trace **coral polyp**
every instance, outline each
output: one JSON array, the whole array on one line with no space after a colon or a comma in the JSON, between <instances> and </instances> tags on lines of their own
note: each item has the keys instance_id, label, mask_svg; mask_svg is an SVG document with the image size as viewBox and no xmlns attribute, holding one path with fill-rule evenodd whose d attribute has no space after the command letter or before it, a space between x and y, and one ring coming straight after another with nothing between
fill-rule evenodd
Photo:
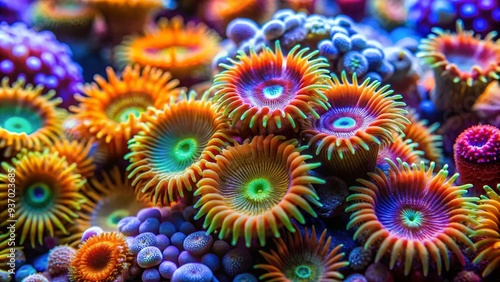
<instances>
[{"instance_id":1,"label":"coral polyp","mask_svg":"<svg viewBox=\"0 0 500 282\"><path fill-rule=\"evenodd\" d=\"M359 176L363 177L366 172L372 171L375 167L378 152L381 145L387 145L394 141L393 133L401 133L409 122L404 116L406 112L403 107L404 103L400 101L402 95L393 95L388 85L379 88L381 83L377 81L370 82L368 78L359 85L356 74L352 75L352 82L349 81L345 72L343 72L340 80L335 76L328 83L329 87L325 93L332 108L318 110L319 119L310 118L305 120L302 125L303 130L301 134L307 141L313 152L318 155L326 167L347 181L352 180Z\"/></svg>"},{"instance_id":2,"label":"coral polyp","mask_svg":"<svg viewBox=\"0 0 500 282\"><path fill-rule=\"evenodd\" d=\"M317 108L327 109L326 96L322 93L327 87L324 81L328 79L326 75L328 66L322 58L313 58L318 52L308 52L308 48L301 49L298 45L286 55L284 55L277 41L274 51L266 47L258 54L253 50L247 55L241 52L232 66L225 66L227 69L216 76L211 91L216 91L214 99L220 109L224 109L224 115L228 116L232 121L233 126L240 122L251 128L257 127L273 129L296 128L299 120L306 119L308 114L319 119Z\"/></svg>"},{"instance_id":3,"label":"coral polyp","mask_svg":"<svg viewBox=\"0 0 500 282\"><path fill-rule=\"evenodd\" d=\"M227 121L205 95L196 101L196 93L192 92L187 96L182 94L179 100L171 103L160 110L150 108L143 120L144 124L142 131L129 142L130 153L125 156L131 163L127 169L129 178L133 180L132 185L136 186L136 192L140 195L145 194L155 203L164 205L184 197L186 193L192 191L200 179L207 162L212 162L214 159L231 140L229 128Z\"/></svg>"},{"instance_id":4,"label":"coral polyp","mask_svg":"<svg viewBox=\"0 0 500 282\"><path fill-rule=\"evenodd\" d=\"M4 78L0 87L0 148L5 149L4 153L7 157L11 156L25 148L31 150L41 150L45 146L50 146L56 140L63 135L62 123L66 115L66 111L57 107L61 103L61 98L54 98L55 92L52 91L42 96L43 87L40 86L35 88L30 85L25 86L23 81L17 81L11 86L8 79Z\"/></svg>"},{"instance_id":5,"label":"coral polyp","mask_svg":"<svg viewBox=\"0 0 500 282\"><path fill-rule=\"evenodd\" d=\"M54 236L56 229L67 235L67 229L77 216L77 212L86 199L79 193L86 180L81 175L74 172L75 165L68 165L64 157L60 157L57 153L53 153L46 150L42 152L31 152L23 150L11 163L3 162L2 167L5 172L0 175L0 204L7 206L8 199L14 200L17 207L17 222L21 228L19 230L19 241L22 245L27 239L31 246L42 245L44 236L48 235ZM12 188L13 179L15 179L15 186L16 192L14 198L8 197L10 188ZM4 209L0 214L0 218L7 218L8 210ZM8 224L5 220L2 225Z\"/></svg>"},{"instance_id":6,"label":"coral polyp","mask_svg":"<svg viewBox=\"0 0 500 282\"><path fill-rule=\"evenodd\" d=\"M113 232L106 232L91 237L79 246L74 258L71 262L69 270L70 281L81 282L101 281L106 282L111 282L117 279L122 279L132 262L133 256L123 235Z\"/></svg>"},{"instance_id":7,"label":"coral polyp","mask_svg":"<svg viewBox=\"0 0 500 282\"><path fill-rule=\"evenodd\" d=\"M388 163L384 160L387 158L396 163L398 157L404 162L409 163L419 163L424 152L416 149L419 145L410 139L404 139L403 136L394 134L394 142L388 145L382 146L379 151L377 159L377 165L385 168Z\"/></svg>"},{"instance_id":8,"label":"coral polyp","mask_svg":"<svg viewBox=\"0 0 500 282\"><path fill-rule=\"evenodd\" d=\"M93 23L97 13L89 7L75 0L42 0L34 3L32 8L33 10L32 25L41 30L48 30L66 36L85 36L89 34L92 28Z\"/></svg>"},{"instance_id":9,"label":"coral polyp","mask_svg":"<svg viewBox=\"0 0 500 282\"><path fill-rule=\"evenodd\" d=\"M117 56L117 60L121 65L132 64L138 64L142 66L151 66L159 68L172 73L174 77L179 79L185 84L191 84L195 82L203 81L209 78L209 68L212 60L219 50L219 36L202 23L187 22L186 25L181 17L176 17L170 20L164 19L160 19L156 28L152 29L142 36L135 36L127 38L116 50Z\"/></svg>"},{"instance_id":10,"label":"coral polyp","mask_svg":"<svg viewBox=\"0 0 500 282\"><path fill-rule=\"evenodd\" d=\"M245 243L249 247L253 238L258 239L261 246L265 245L267 235L271 234L276 237L280 237L279 227L285 226L291 233L296 231L291 222L292 218L303 224L305 220L303 215L297 208L301 209L315 217L316 213L312 207L321 205L312 184L325 184L320 178L309 176L308 170L318 167L319 163L305 163L305 161L311 159L310 155L300 154L304 147L297 147L297 142L292 140L286 140L282 137L270 135L266 137L260 136L245 140L243 144L228 147L215 157L215 163L207 163L207 168L203 172L203 178L199 181L195 196L202 196L194 206L200 209L195 218L198 219L205 215L204 227L208 227L208 234L218 229L219 239L232 235L232 244L235 245L240 237L244 238Z\"/></svg>"},{"instance_id":11,"label":"coral polyp","mask_svg":"<svg viewBox=\"0 0 500 282\"><path fill-rule=\"evenodd\" d=\"M495 270L500 268L500 259L499 255L500 243L500 195L492 188L486 185L484 188L487 196L483 196L479 202L479 211L477 212L479 224L476 226L472 237L477 237L478 239L475 245L476 249L479 251L473 262L477 264L479 263L486 262L486 266L482 274L483 278L489 275ZM496 187L500 191L500 185Z\"/></svg>"},{"instance_id":12,"label":"coral polyp","mask_svg":"<svg viewBox=\"0 0 500 282\"><path fill-rule=\"evenodd\" d=\"M372 248L376 249L375 263L379 261L385 256L390 258L389 264L391 269L398 263L404 264L404 274L408 275L412 269L413 263L420 261L424 276L428 276L431 262L435 267L439 275L444 267L448 271L451 259L448 252L454 254L463 266L466 260L460 248L462 244L474 249L473 243L468 237L473 231L468 227L476 223L472 217L477 209L476 198L463 196L472 185L455 186L453 182L458 178L458 173L448 178L447 164L434 176L435 163L431 163L427 169L423 163L410 165L398 159L398 164L386 159L390 167L387 173L380 169L368 174L373 182L363 179L357 179L362 186L354 186L349 189L354 193L346 199L351 205L345 210L352 213L347 228L357 228L354 234L354 239L363 239L365 249Z\"/></svg>"},{"instance_id":13,"label":"coral polyp","mask_svg":"<svg viewBox=\"0 0 500 282\"><path fill-rule=\"evenodd\" d=\"M331 244L332 238L328 237L325 229L318 239L314 225L311 232L305 227L304 235L299 231L292 233L287 232L286 239L280 238L275 240L276 250L271 250L270 252L260 251L260 253L268 263L266 264L259 264L254 267L265 271L265 273L259 277L260 280L269 281L341 281L345 278L340 272L340 268L347 266L350 263L343 261L344 253L340 253L341 245L335 247L331 250L329 250Z\"/></svg>"},{"instance_id":14,"label":"coral polyp","mask_svg":"<svg viewBox=\"0 0 500 282\"><path fill-rule=\"evenodd\" d=\"M171 98L179 95L178 81L172 79L171 74L148 66L141 70L139 66L126 66L120 78L111 68L107 68L108 80L100 76L95 76L96 83L86 85L83 90L85 96L79 94L76 98L79 102L78 106L70 108L75 114L74 119L79 123L76 129L80 131L80 135L87 139L92 138L103 141L114 146L122 155L126 150L127 143L140 129L140 116L151 106L159 109L169 102Z\"/></svg>"},{"instance_id":15,"label":"coral polyp","mask_svg":"<svg viewBox=\"0 0 500 282\"><path fill-rule=\"evenodd\" d=\"M460 175L460 183L472 183L474 187L471 193L477 196L483 192L482 187L485 185L494 186L500 182L500 130L494 126L486 125L479 125L468 128L460 134L456 140L454 147L454 156L456 168Z\"/></svg>"},{"instance_id":16,"label":"coral polyp","mask_svg":"<svg viewBox=\"0 0 500 282\"><path fill-rule=\"evenodd\" d=\"M442 111L450 111L454 113L466 110L470 111L479 95L483 93L488 84L492 81L500 78L500 45L492 39L497 36L497 32L491 32L483 39L479 36L475 36L473 31L467 31L463 29L462 21L458 20L456 26L456 33L438 28L433 29L433 34L429 35L427 39L422 39L419 49L418 57L422 58L425 64L433 68L436 86L431 93L431 99L438 109Z\"/></svg>"}]
</instances>

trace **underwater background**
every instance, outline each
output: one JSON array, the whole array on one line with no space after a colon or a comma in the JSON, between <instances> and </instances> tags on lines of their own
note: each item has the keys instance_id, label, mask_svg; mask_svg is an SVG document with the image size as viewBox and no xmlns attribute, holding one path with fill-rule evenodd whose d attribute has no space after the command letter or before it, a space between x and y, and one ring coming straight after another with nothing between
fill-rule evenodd
<instances>
[{"instance_id":1,"label":"underwater background","mask_svg":"<svg viewBox=\"0 0 500 282\"><path fill-rule=\"evenodd\" d=\"M500 39L500 0L83 0L0 0L0 281L115 281L236 282L271 281L427 282L436 281L463 282L500 281Z\"/></svg>"}]
</instances>

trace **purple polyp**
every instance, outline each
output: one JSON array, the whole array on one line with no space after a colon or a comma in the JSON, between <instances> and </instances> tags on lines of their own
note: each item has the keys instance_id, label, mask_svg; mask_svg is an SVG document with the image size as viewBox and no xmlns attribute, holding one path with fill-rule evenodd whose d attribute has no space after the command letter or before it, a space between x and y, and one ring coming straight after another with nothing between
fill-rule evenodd
<instances>
[{"instance_id":1,"label":"purple polyp","mask_svg":"<svg viewBox=\"0 0 500 282\"><path fill-rule=\"evenodd\" d=\"M31 56L26 59L26 65L28 68L29 69L33 71L39 71L41 68L41 61L37 57L33 57Z\"/></svg>"},{"instance_id":2,"label":"purple polyp","mask_svg":"<svg viewBox=\"0 0 500 282\"><path fill-rule=\"evenodd\" d=\"M15 57L20 57L28 55L29 51L27 47L23 45L17 45L12 48L12 55Z\"/></svg>"},{"instance_id":3,"label":"purple polyp","mask_svg":"<svg viewBox=\"0 0 500 282\"><path fill-rule=\"evenodd\" d=\"M11 60L3 60L0 64L0 71L3 73L9 74L10 73L13 71L15 67Z\"/></svg>"}]
</instances>

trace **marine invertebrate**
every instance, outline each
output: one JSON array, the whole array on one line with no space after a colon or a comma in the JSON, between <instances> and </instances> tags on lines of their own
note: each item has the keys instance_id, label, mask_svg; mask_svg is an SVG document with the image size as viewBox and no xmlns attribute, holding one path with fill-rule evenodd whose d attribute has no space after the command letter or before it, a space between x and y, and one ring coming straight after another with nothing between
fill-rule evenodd
<instances>
[{"instance_id":1,"label":"marine invertebrate","mask_svg":"<svg viewBox=\"0 0 500 282\"><path fill-rule=\"evenodd\" d=\"M111 45L114 46L120 43L125 36L131 34L138 34L142 33L152 19L152 13L156 10L160 9L163 5L162 0L129 1L127 0L82 0L82 2L87 4L98 11L103 15L106 24L107 30Z\"/></svg>"},{"instance_id":2,"label":"marine invertebrate","mask_svg":"<svg viewBox=\"0 0 500 282\"><path fill-rule=\"evenodd\" d=\"M175 17L169 21L166 19L160 19L156 28L146 32L144 36L134 36L126 38L121 45L116 48L117 62L122 65L131 64L138 64L142 66L152 66L172 73L174 77L179 79L185 84L191 85L197 82L203 81L209 78L209 68L211 61L219 50L219 36L202 23L189 22L184 25L184 20L180 17Z\"/></svg>"},{"instance_id":3,"label":"marine invertebrate","mask_svg":"<svg viewBox=\"0 0 500 282\"><path fill-rule=\"evenodd\" d=\"M162 252L156 247L154 246L149 246L140 250L138 254L137 255L137 262L140 267L145 268L150 268L158 265L162 262L163 258Z\"/></svg>"},{"instance_id":4,"label":"marine invertebrate","mask_svg":"<svg viewBox=\"0 0 500 282\"><path fill-rule=\"evenodd\" d=\"M0 149L5 149L4 153L5 157L11 156L25 148L29 150L42 150L43 146L49 146L63 134L62 125L65 115L65 110L56 107L61 102L59 98L54 98L55 94L53 90L45 95L41 95L43 88L39 86L35 88L31 85L25 86L23 81L18 81L9 86L9 79L5 78L1 81L0 92Z\"/></svg>"},{"instance_id":5,"label":"marine invertebrate","mask_svg":"<svg viewBox=\"0 0 500 282\"><path fill-rule=\"evenodd\" d=\"M489 186L485 186L484 189L486 193L479 201L478 220L479 224L477 225L471 237L479 237L475 244L476 249L479 251L473 262L475 263L486 262L486 268L482 271L482 276L486 277L500 267L500 259L498 255L500 243L500 195L494 189ZM498 185L496 189L500 191L500 185Z\"/></svg>"},{"instance_id":6,"label":"marine invertebrate","mask_svg":"<svg viewBox=\"0 0 500 282\"><path fill-rule=\"evenodd\" d=\"M271 131L291 127L295 129L297 120L306 119L308 114L319 119L316 108L327 109L326 98L322 92L327 87L323 82L327 77L327 65L322 58L313 58L318 52L311 52L306 55L308 48L301 49L297 44L288 54L284 55L277 41L274 51L266 47L258 54L252 49L249 56L241 51L238 57L238 61L233 61L233 66L226 66L227 69L216 76L211 91L215 91L214 101L218 104L218 108L224 110L224 115L231 119L233 126L240 122L251 128L258 127L267 128Z\"/></svg>"},{"instance_id":7,"label":"marine invertebrate","mask_svg":"<svg viewBox=\"0 0 500 282\"><path fill-rule=\"evenodd\" d=\"M37 32L29 28L21 22L10 25L3 22L0 25L0 37L2 37L2 48L0 48L0 77L7 77L12 81L23 79L26 82L35 85L43 85L45 93L51 90L56 90L56 96L63 98L61 106L66 107L74 103L73 94L77 92L83 79L81 73L81 67L71 60L71 53L68 46L57 41L54 35L50 31Z\"/></svg>"},{"instance_id":8,"label":"marine invertebrate","mask_svg":"<svg viewBox=\"0 0 500 282\"><path fill-rule=\"evenodd\" d=\"M128 269L133 259L132 255L127 244L124 236L114 232L105 232L90 238L79 246L74 258L71 262L69 270L70 280L75 282L92 281L101 281L110 282L122 276Z\"/></svg>"},{"instance_id":9,"label":"marine invertebrate","mask_svg":"<svg viewBox=\"0 0 500 282\"><path fill-rule=\"evenodd\" d=\"M410 124L407 124L403 132L404 136L404 139L409 139L418 145L416 149L423 152L422 158L431 162L440 163L442 162L443 154L443 148L442 136L435 133L439 127L439 123L435 123L428 125L428 120L421 120L415 110L410 110L406 116L410 122Z\"/></svg>"},{"instance_id":10,"label":"marine invertebrate","mask_svg":"<svg viewBox=\"0 0 500 282\"><path fill-rule=\"evenodd\" d=\"M91 32L96 12L89 7L75 0L42 0L35 2L32 6L32 13L31 20L33 26L40 30L49 30L57 34L57 35L72 38L85 37Z\"/></svg>"},{"instance_id":11,"label":"marine invertebrate","mask_svg":"<svg viewBox=\"0 0 500 282\"><path fill-rule=\"evenodd\" d=\"M108 67L106 70L108 78L107 80L99 75L95 76L95 83L86 85L83 89L84 95L76 95L79 104L69 109L75 113L74 119L82 125L74 130L79 130L81 135L87 138L93 137L98 141L102 140L108 144L111 144L110 149L116 149L118 154L123 154L126 150L126 144L140 129L140 117L149 106L160 109L170 101L171 97L179 95L178 81L172 79L171 74L155 68L147 67L141 70L139 65L126 67L120 77L116 75L112 68Z\"/></svg>"},{"instance_id":12,"label":"marine invertebrate","mask_svg":"<svg viewBox=\"0 0 500 282\"><path fill-rule=\"evenodd\" d=\"M497 82L493 82L488 85L483 93L479 97L476 101L473 107L474 113L480 118L487 123L492 125L498 127L500 126L500 84Z\"/></svg>"},{"instance_id":13,"label":"marine invertebrate","mask_svg":"<svg viewBox=\"0 0 500 282\"><path fill-rule=\"evenodd\" d=\"M346 261L342 261L344 254L339 252L343 245L339 245L329 251L332 237L327 237L326 229L322 232L319 238L316 235L316 230L313 225L311 232L305 227L304 235L299 231L292 234L287 232L286 241L282 238L275 240L276 246L276 250L271 250L270 252L260 251L260 253L268 263L266 264L258 264L254 267L264 270L265 274L261 275L258 279L269 281L342 281L345 277L340 273L339 269L350 264Z\"/></svg>"},{"instance_id":14,"label":"marine invertebrate","mask_svg":"<svg viewBox=\"0 0 500 282\"><path fill-rule=\"evenodd\" d=\"M496 32L489 32L483 40L478 36L474 36L474 32L464 30L462 21L458 20L456 26L456 33L438 28L433 29L433 34L422 40L419 46L419 52L417 56L422 59L424 63L433 68L436 86L431 93L431 99L438 109L442 111L449 111L455 113L463 111L470 111L479 95L482 94L488 84L492 81L500 78L500 46L492 39L496 36Z\"/></svg>"},{"instance_id":15,"label":"marine invertebrate","mask_svg":"<svg viewBox=\"0 0 500 282\"><path fill-rule=\"evenodd\" d=\"M370 263L372 260L372 251L368 249L364 249L363 247L357 247L350 251L348 261L349 259L349 267L355 270L362 270L366 268Z\"/></svg>"},{"instance_id":16,"label":"marine invertebrate","mask_svg":"<svg viewBox=\"0 0 500 282\"><path fill-rule=\"evenodd\" d=\"M454 156L457 172L460 173L460 182L473 184L474 188L470 191L472 195L477 196L483 193L482 186L487 185L493 187L500 182L500 130L494 126L488 125L478 125L469 128L462 132L455 141L454 150Z\"/></svg>"},{"instance_id":17,"label":"marine invertebrate","mask_svg":"<svg viewBox=\"0 0 500 282\"><path fill-rule=\"evenodd\" d=\"M76 253L75 249L69 246L61 245L62 246L57 246L49 251L48 261L47 268L47 272L53 277L58 276L64 274L68 272L69 265L71 261L74 257Z\"/></svg>"},{"instance_id":18,"label":"marine invertebrate","mask_svg":"<svg viewBox=\"0 0 500 282\"><path fill-rule=\"evenodd\" d=\"M181 266L173 273L171 282L181 282L186 281L193 282L197 281L202 282L210 282L213 278L213 274L211 270L206 266L200 263L188 263Z\"/></svg>"},{"instance_id":19,"label":"marine invertebrate","mask_svg":"<svg viewBox=\"0 0 500 282\"><path fill-rule=\"evenodd\" d=\"M380 146L389 144L395 140L392 132L401 133L409 122L404 116L406 112L403 107L404 103L400 101L402 95L393 95L388 85L380 87L381 83L377 81L370 82L369 78L359 84L355 73L352 77L352 83L348 79L347 74L343 72L340 80L335 76L327 82L329 87L325 93L332 108L318 110L319 119L307 119L303 121L301 135L306 139L312 151L319 156L325 166L348 182L373 170L376 164L377 156Z\"/></svg>"},{"instance_id":20,"label":"marine invertebrate","mask_svg":"<svg viewBox=\"0 0 500 282\"><path fill-rule=\"evenodd\" d=\"M424 276L428 276L431 259L440 275L444 264L446 271L450 266L450 258L447 251L455 254L461 264L465 264L464 256L458 244L463 244L474 249L472 241L468 237L473 231L468 227L476 222L470 215L474 215L476 207L476 198L463 196L472 185L455 186L453 182L458 178L458 173L448 178L447 164L434 176L435 163L430 163L429 168L425 167L424 162L410 165L398 159L398 165L387 158L390 168L387 173L380 169L368 174L373 182L363 179L357 179L362 186L354 186L350 188L354 193L346 199L350 204L346 211L352 213L347 228L358 227L354 234L354 239L362 238L364 242L364 248L375 247L376 251L375 263L380 261L387 254L390 258L389 266L392 270L398 260L404 267L404 275L410 274L413 262L419 260L422 266Z\"/></svg>"},{"instance_id":21,"label":"marine invertebrate","mask_svg":"<svg viewBox=\"0 0 500 282\"><path fill-rule=\"evenodd\" d=\"M203 17L209 22L216 27L221 34L225 33L226 28L230 22L238 18L247 18L258 22L262 22L271 18L272 14L276 11L278 4L276 0L265 1L263 0L246 0L242 1L234 0L207 0L202 10L205 11Z\"/></svg>"},{"instance_id":22,"label":"marine invertebrate","mask_svg":"<svg viewBox=\"0 0 500 282\"><path fill-rule=\"evenodd\" d=\"M95 168L95 164L93 162L93 158L91 153L92 145L92 141L82 141L80 142L75 140L71 141L65 138L63 139L57 139L49 149L53 152L58 152L59 156L65 157L68 164L76 164L76 172L80 174L85 178L89 178L93 176Z\"/></svg>"},{"instance_id":23,"label":"marine invertebrate","mask_svg":"<svg viewBox=\"0 0 500 282\"><path fill-rule=\"evenodd\" d=\"M239 274L247 272L251 269L253 263L253 259L251 254L246 248L242 247L237 247L232 249L225 254L222 258L222 268L228 276L233 277Z\"/></svg>"},{"instance_id":24,"label":"marine invertebrate","mask_svg":"<svg viewBox=\"0 0 500 282\"><path fill-rule=\"evenodd\" d=\"M17 221L19 228L19 241L21 245L28 239L31 246L43 243L44 235L54 236L56 229L67 235L67 228L77 216L77 211L85 200L84 196L79 193L85 182L81 175L74 172L75 165L68 165L64 158L59 157L57 153L51 153L46 149L44 152L34 152L24 151L15 158L10 163L2 162L4 173L0 175L0 188L1 204L7 206L9 199L14 200L17 207ZM7 197L9 189L15 181L16 194L14 198ZM0 218L8 218L8 210L4 209L0 214ZM7 225L6 220L1 225ZM15 171L15 180L12 176Z\"/></svg>"},{"instance_id":25,"label":"marine invertebrate","mask_svg":"<svg viewBox=\"0 0 500 282\"><path fill-rule=\"evenodd\" d=\"M309 175L308 170L318 167L320 163L312 163L306 164L305 161L311 159L310 155L300 154L304 147L297 147L297 141L291 140L285 141L283 137L270 135L266 137L260 136L245 140L243 144L228 147L215 157L215 163L207 163L207 167L203 172L203 177L198 184L198 188L193 195L201 197L195 205L199 210L195 219L205 216L203 227L208 227L207 234L219 229L219 239L232 234L232 244L235 245L239 237L244 237L246 245L250 246L252 238L257 238L262 246L266 244L266 235L272 234L276 237L280 236L279 227L284 226L291 232L296 231L291 222L292 217L302 224L306 221L297 207L316 217L316 212L312 209L312 205L322 206L311 184L325 183L320 179Z\"/></svg>"},{"instance_id":26,"label":"marine invertebrate","mask_svg":"<svg viewBox=\"0 0 500 282\"><path fill-rule=\"evenodd\" d=\"M207 97L208 93L196 101L196 93L192 92L188 95L182 94L179 101L166 106L161 110L150 109L143 119L144 125L142 131L129 142L130 153L125 156L131 163L127 168L129 179L133 179L132 183L136 188L136 193L145 195L155 203L160 203L165 205L179 198L183 198L186 191L191 191L201 177L202 172L205 168L207 163L214 161L215 155L219 154L222 149L228 142L232 142L229 136L229 126L226 120Z\"/></svg>"},{"instance_id":27,"label":"marine invertebrate","mask_svg":"<svg viewBox=\"0 0 500 282\"><path fill-rule=\"evenodd\" d=\"M209 252L211 247L212 247L213 239L211 235L206 234L206 232L202 231L198 231L188 235L184 241L183 246L185 250L192 254L196 256L200 256L205 254Z\"/></svg>"}]
</instances>

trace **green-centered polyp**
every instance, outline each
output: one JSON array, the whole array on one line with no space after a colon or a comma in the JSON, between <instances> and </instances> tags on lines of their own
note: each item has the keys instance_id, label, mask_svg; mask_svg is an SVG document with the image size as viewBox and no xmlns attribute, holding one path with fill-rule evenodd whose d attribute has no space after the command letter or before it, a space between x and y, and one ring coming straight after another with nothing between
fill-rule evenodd
<instances>
[{"instance_id":1,"label":"green-centered polyp","mask_svg":"<svg viewBox=\"0 0 500 282\"><path fill-rule=\"evenodd\" d=\"M280 237L279 227L285 226L291 232L297 231L290 221L294 219L301 223L306 222L299 208L315 217L317 213L312 209L312 205L320 206L319 199L311 184L325 183L324 181L309 175L308 171L318 167L319 163L304 163L312 157L301 153L305 147L297 147L297 141L289 140L285 142L284 137L270 135L266 137L260 136L245 140L243 144L227 147L220 155L216 156L214 163L208 163L206 168L203 172L203 178L199 181L195 196L202 196L194 206L200 210L195 218L199 219L205 215L204 226L209 234L218 229L219 239L232 236L232 244L235 245L240 237L244 237L247 247L253 238L257 238L262 246L266 244L266 236L271 234L276 237Z\"/></svg>"},{"instance_id":2,"label":"green-centered polyp","mask_svg":"<svg viewBox=\"0 0 500 282\"><path fill-rule=\"evenodd\" d=\"M185 191L191 191L201 177L206 162L213 161L214 157L219 153L229 140L229 126L226 120L211 102L207 101L207 95L203 96L201 100L195 100L196 93L191 93L188 98L185 94L181 95L180 100L165 106L163 110L149 109L148 113L144 115L144 129L129 142L130 153L125 156L131 163L127 170L138 195L145 195L155 203L167 204L185 196Z\"/></svg>"}]
</instances>

